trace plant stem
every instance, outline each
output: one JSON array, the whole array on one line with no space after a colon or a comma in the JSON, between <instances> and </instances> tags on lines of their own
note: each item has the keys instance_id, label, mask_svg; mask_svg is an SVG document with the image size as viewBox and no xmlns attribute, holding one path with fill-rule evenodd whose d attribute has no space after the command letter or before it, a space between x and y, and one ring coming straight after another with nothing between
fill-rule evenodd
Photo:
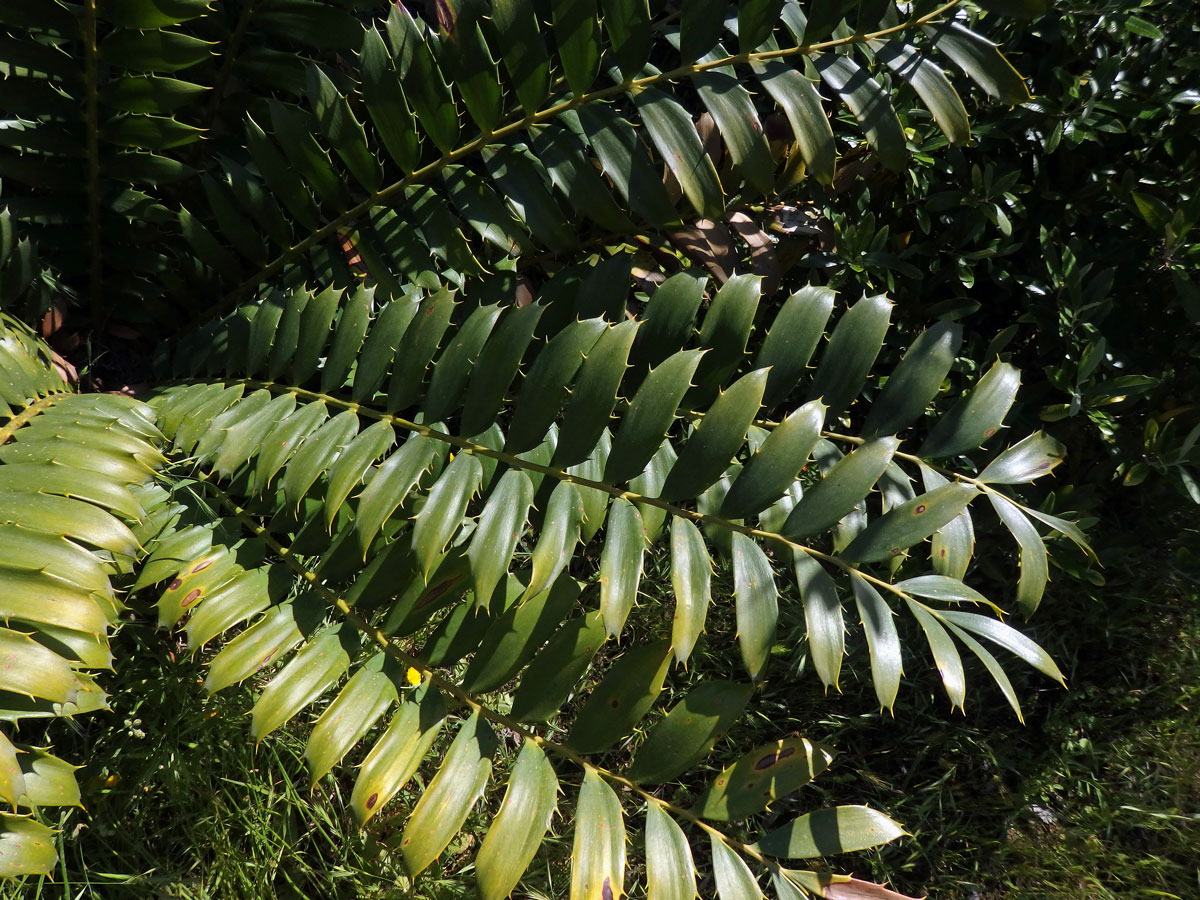
<instances>
[{"instance_id":1,"label":"plant stem","mask_svg":"<svg viewBox=\"0 0 1200 900\"><path fill-rule=\"evenodd\" d=\"M38 415L44 412L57 402L63 396L63 392L42 396L26 407L19 413L11 418L4 426L0 427L0 445L4 444L13 437L18 430Z\"/></svg>"},{"instance_id":2,"label":"plant stem","mask_svg":"<svg viewBox=\"0 0 1200 900\"><path fill-rule=\"evenodd\" d=\"M514 455L477 444L467 439L445 433L419 423L330 395L266 381L245 379L240 382L251 388L261 388L278 393L291 393L301 399L319 401L376 420L387 422L395 427L446 443L464 451L494 459L510 467L539 473L557 480L601 491L614 497L656 507L677 516L702 524L708 524L786 546L794 553L801 553L855 575L910 602L918 602L914 597L892 583L873 575L841 558L789 539L778 533L748 526L744 523L681 507L662 499L569 473L561 469L524 460Z\"/></svg>"},{"instance_id":3,"label":"plant stem","mask_svg":"<svg viewBox=\"0 0 1200 900\"><path fill-rule=\"evenodd\" d=\"M927 468L953 480L973 486L982 493L1000 496L1028 515L1032 515L1030 508L1007 494L976 478L932 463L916 455L897 451L893 457ZM856 445L861 445L867 442L867 438L822 430L821 435L825 439ZM1094 552L1086 543L1081 542L1076 535L1067 534L1090 558L1096 559ZM755 419L752 424L768 430L778 427L780 423L764 419ZM704 412L690 409L683 412L694 419L704 418Z\"/></svg>"},{"instance_id":4,"label":"plant stem","mask_svg":"<svg viewBox=\"0 0 1200 900\"><path fill-rule=\"evenodd\" d=\"M99 112L97 21L96 0L84 0L83 42L85 78L85 137L87 214L88 230L87 238L89 281L89 296L93 327L100 330L106 317L102 299L102 265L100 207Z\"/></svg>"}]
</instances>

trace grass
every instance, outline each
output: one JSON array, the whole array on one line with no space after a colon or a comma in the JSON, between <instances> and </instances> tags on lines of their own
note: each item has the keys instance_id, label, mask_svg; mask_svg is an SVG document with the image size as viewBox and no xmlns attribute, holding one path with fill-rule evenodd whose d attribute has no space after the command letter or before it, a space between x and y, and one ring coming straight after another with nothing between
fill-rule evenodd
<instances>
[{"instance_id":1,"label":"grass","mask_svg":"<svg viewBox=\"0 0 1200 900\"><path fill-rule=\"evenodd\" d=\"M1194 509L1180 509L1172 520L1150 498L1135 523L1108 535L1107 584L1086 588L1059 575L1029 631L1062 665L1072 689L1063 691L1024 672L1017 692L1026 702L1026 726L1017 723L977 666L966 716L948 714L948 703L931 680L898 703L896 719L841 711L870 708L865 690L834 702L821 721L842 753L843 781L830 791L827 780L814 785L832 799L875 804L905 824L914 835L864 860L847 860L849 867L911 893L967 900L1038 897L1092 899L1200 896L1200 716L1200 570ZM1157 533L1175 537L1156 551L1145 536L1154 516Z\"/></svg>"},{"instance_id":2,"label":"grass","mask_svg":"<svg viewBox=\"0 0 1200 900\"><path fill-rule=\"evenodd\" d=\"M127 625L118 637L117 657L128 661L111 680L112 711L81 721L81 728L57 742L64 758L90 760L81 776L88 813L67 816L60 846L61 868L54 878L29 880L23 887L0 892L1 897L205 899L212 898L407 898L407 884L398 880L399 870L379 858L379 843L355 829L334 781L330 793L310 793L303 759L304 739L288 729L255 747L248 733L249 692L235 690L204 700L202 665L174 652L147 623ZM164 669L175 677L159 677Z\"/></svg>"},{"instance_id":3,"label":"grass","mask_svg":"<svg viewBox=\"0 0 1200 900\"><path fill-rule=\"evenodd\" d=\"M867 803L890 813L913 834L879 852L831 860L831 866L914 894L967 900L1200 897L1195 847L1200 846L1200 615L1195 532L1184 512L1156 526L1176 537L1147 558L1144 525L1161 511L1147 502L1124 532L1109 534L1107 585L1086 588L1060 574L1030 629L1067 671L1071 691L1014 668L1028 723L1020 726L981 670L969 668L968 713L952 715L928 661L913 661L893 717L876 712L860 646L853 649L843 693L826 696L810 672L791 682L777 677L757 700L756 717L745 720L711 758L712 769L751 746L794 731L835 746L840 754L823 778L763 817L766 825L831 802ZM159 900L458 897L468 890L475 838L465 837L414 887L386 843L404 824L399 815L368 833L358 832L346 810L350 779L326 778L316 793L308 790L302 729L285 729L256 748L248 735L249 691L229 690L208 702L200 686L204 670L143 620L125 626L118 639L117 657L126 661L110 679L113 711L82 720L57 746L64 758L89 760L81 776L88 810L65 817L57 875L0 890L1 898L130 898ZM550 856L536 864L525 897L564 897L569 832L550 841ZM728 650L702 647L695 675L720 676ZM648 628L656 608L648 601L630 622ZM803 633L794 619L780 632L794 641ZM483 833L488 810L466 832Z\"/></svg>"}]
</instances>

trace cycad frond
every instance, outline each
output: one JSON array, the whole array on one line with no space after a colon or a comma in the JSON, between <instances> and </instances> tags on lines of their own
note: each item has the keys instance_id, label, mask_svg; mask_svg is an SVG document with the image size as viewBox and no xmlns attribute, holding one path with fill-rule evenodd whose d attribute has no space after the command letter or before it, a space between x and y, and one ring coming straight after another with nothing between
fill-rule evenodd
<instances>
[{"instance_id":1,"label":"cycad frond","mask_svg":"<svg viewBox=\"0 0 1200 900\"><path fill-rule=\"evenodd\" d=\"M865 297L840 316L811 376L805 368L816 346L796 323L824 332L834 299L824 289L803 289L780 310L760 347L747 346L757 300L757 279L740 275L720 288L696 330L686 321L673 345L652 297L644 318L578 320L546 341L532 324L556 308L479 306L450 326L451 291L414 292L375 309L369 291L296 291L236 312L202 333L207 358L182 346L173 363L184 382L152 401L180 464L197 465L227 518L168 537L151 555L141 581L170 581L158 604L164 624L186 621L194 647L246 622L250 625L214 657L208 688L215 691L281 662L253 708L253 731L259 739L329 695L308 743L317 778L352 750L393 705L397 710L364 759L351 805L369 819L409 781L456 706L469 714L405 834L405 855L416 872L440 854L485 788L497 727L517 732L535 749L586 766L576 827L622 827L609 785L625 785L653 804L663 802L638 784L664 779L663 743L679 758L700 757L740 713L756 683L783 676L770 665L781 601L802 603L816 670L836 686L843 653L841 592L848 588L863 619L879 703L891 707L900 682L902 653L892 603L910 612L925 635L953 706L966 700L959 644L981 659L1019 715L1021 709L1002 666L976 637L985 637L1056 679L1062 676L1045 652L1000 619L955 608L963 604L999 609L962 580L973 552L969 503L986 492L1031 558L1046 552L1025 511L993 485L1029 481L1056 465L1062 448L1036 434L1001 454L977 475L933 467L933 459L970 454L1000 428L1018 387L1015 369L998 363L942 416L922 421L955 357L957 330L942 326L919 338L889 379L885 411L866 414L869 437L822 430L830 408L854 409L886 332L889 304L883 297ZM713 557L732 558L732 604L745 683L700 684L687 697L700 709L724 709L701 730L685 712L657 723L627 773L598 766L599 756L651 715L673 665L685 664L711 617ZM777 872L768 847L807 847L832 828L845 846L868 846L901 833L878 813L839 811L752 846L721 832L720 841ZM659 554L668 529L675 607L631 647L618 649L647 554ZM603 879L619 886L623 862L585 853L574 860L583 896ZM283 564L298 575L298 593L291 600L270 590L271 570ZM556 780L530 776L528 804L551 809ZM792 397L807 401L775 423L758 419L768 389L784 413ZM582 704L568 701L589 680L597 653L612 665ZM1036 565L1025 565L1021 598L1028 611L1040 594ZM271 560L257 569L232 558L237 525L243 555ZM689 276L678 276L664 297L704 287ZM414 697L402 677L409 667L428 674ZM914 549L936 535L929 572ZM486 427L464 435L466 411L476 410ZM910 429L919 451L906 454L896 433ZM474 368L473 361L504 356L509 368ZM367 354L366 346L386 339L394 353ZM642 329L659 336L649 348L636 342ZM343 365L359 343L359 368ZM584 563L595 540L600 565Z\"/></svg>"},{"instance_id":2,"label":"cycad frond","mask_svg":"<svg viewBox=\"0 0 1200 900\"><path fill-rule=\"evenodd\" d=\"M304 83L306 104L265 101L246 120L245 147L205 183L206 203L179 210L182 231L229 304L280 278L344 285L363 272L394 297L403 283L434 275L458 283L505 267L508 259L548 251L560 263L580 251L581 226L611 244L634 235L677 230L698 219L721 221L745 204L787 193L805 170L824 183L833 179L837 145L821 90L847 109L883 166L899 172L907 162L906 140L891 80L908 83L952 142L969 138L964 104L934 59L942 54L987 91L1012 104L1028 98L1023 81L992 44L957 21L954 2L910 18L891 4L860 9L861 19L810 22L795 1L732 6L689 0L681 15L651 16L644 4L560 3L544 22L529 3L445 5L451 19L428 24L396 3L385 21L367 22L355 68L335 75L312 65ZM693 91L704 111L699 122L685 108Z\"/></svg>"},{"instance_id":3,"label":"cycad frond","mask_svg":"<svg viewBox=\"0 0 1200 900\"><path fill-rule=\"evenodd\" d=\"M178 203L171 192L191 184L204 164L195 152L203 138L222 140L261 84L287 93L304 78L305 59L318 63L336 50L357 49L362 29L358 19L341 5L317 0L246 0L216 4L209 0L163 0L154 3L50 0L13 0L0 7L0 73L5 85L0 104L4 125L0 147L0 177L9 214L33 230L64 276L79 279L96 322L128 315L127 307L150 306L152 320L170 320L171 312L149 280L165 274L167 286L180 262L172 244L180 241L162 226Z\"/></svg>"},{"instance_id":4,"label":"cycad frond","mask_svg":"<svg viewBox=\"0 0 1200 900\"><path fill-rule=\"evenodd\" d=\"M0 565L0 718L16 725L27 718L81 715L106 707L105 693L91 673L113 668L108 637L123 607L109 579L130 571L156 524L145 516L145 506L158 502L157 489L148 483L162 459L158 447L162 438L146 405L125 397L74 394L52 368L47 350L21 325L5 316L0 319L0 518L0 543L5 548ZM73 765L0 731L0 797L14 812L0 815L0 877L49 873L55 858L53 831L36 817L41 807L81 805Z\"/></svg>"}]
</instances>

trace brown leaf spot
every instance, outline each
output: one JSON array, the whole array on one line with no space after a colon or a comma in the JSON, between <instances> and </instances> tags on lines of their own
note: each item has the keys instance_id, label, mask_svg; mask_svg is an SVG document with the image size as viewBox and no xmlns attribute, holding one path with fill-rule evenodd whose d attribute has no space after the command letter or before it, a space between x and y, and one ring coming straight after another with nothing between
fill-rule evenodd
<instances>
[{"instance_id":1,"label":"brown leaf spot","mask_svg":"<svg viewBox=\"0 0 1200 900\"><path fill-rule=\"evenodd\" d=\"M762 757L754 764L754 770L759 771L767 769L795 753L795 748L790 747L779 750Z\"/></svg>"},{"instance_id":2,"label":"brown leaf spot","mask_svg":"<svg viewBox=\"0 0 1200 900\"><path fill-rule=\"evenodd\" d=\"M367 800L365 805L368 810L373 809L377 802L378 802L379 796L378 792L376 792L371 794Z\"/></svg>"},{"instance_id":3,"label":"brown leaf spot","mask_svg":"<svg viewBox=\"0 0 1200 900\"><path fill-rule=\"evenodd\" d=\"M179 578L175 578L170 582L168 586L168 590L175 590L179 589L182 585L182 580Z\"/></svg>"},{"instance_id":4,"label":"brown leaf spot","mask_svg":"<svg viewBox=\"0 0 1200 900\"><path fill-rule=\"evenodd\" d=\"M193 574L201 571L212 565L215 561L215 559L208 559L197 564L191 571Z\"/></svg>"},{"instance_id":5,"label":"brown leaf spot","mask_svg":"<svg viewBox=\"0 0 1200 900\"><path fill-rule=\"evenodd\" d=\"M181 604L182 608L189 606L199 598L202 592L198 587L189 592L184 598Z\"/></svg>"},{"instance_id":6,"label":"brown leaf spot","mask_svg":"<svg viewBox=\"0 0 1200 900\"><path fill-rule=\"evenodd\" d=\"M611 877L606 877L602 887L601 896L603 900L613 900L614 895L611 884Z\"/></svg>"},{"instance_id":7,"label":"brown leaf spot","mask_svg":"<svg viewBox=\"0 0 1200 900\"><path fill-rule=\"evenodd\" d=\"M416 608L420 609L433 603L450 589L458 579L456 578L449 578L436 585L431 586L417 603Z\"/></svg>"},{"instance_id":8,"label":"brown leaf spot","mask_svg":"<svg viewBox=\"0 0 1200 900\"><path fill-rule=\"evenodd\" d=\"M915 510L915 514L919 515L924 513L927 509L927 505L922 504L917 506Z\"/></svg>"}]
</instances>

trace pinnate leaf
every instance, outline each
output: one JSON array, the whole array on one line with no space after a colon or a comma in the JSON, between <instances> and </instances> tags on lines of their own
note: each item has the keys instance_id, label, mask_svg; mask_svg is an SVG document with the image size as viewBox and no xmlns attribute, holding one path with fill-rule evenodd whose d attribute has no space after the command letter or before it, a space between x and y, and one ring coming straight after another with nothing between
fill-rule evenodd
<instances>
[{"instance_id":1,"label":"pinnate leaf","mask_svg":"<svg viewBox=\"0 0 1200 900\"><path fill-rule=\"evenodd\" d=\"M661 720L653 727L635 755L628 773L631 780L648 783L661 783L682 774L700 761L740 715L753 692L752 686L723 680L713 680L699 683Z\"/></svg>"},{"instance_id":2,"label":"pinnate leaf","mask_svg":"<svg viewBox=\"0 0 1200 900\"><path fill-rule=\"evenodd\" d=\"M553 768L542 751L533 740L526 740L510 775L505 795L479 850L475 863L476 877L481 897L485 900L502 900L511 894L541 845L557 805L558 781Z\"/></svg>"},{"instance_id":3,"label":"pinnate leaf","mask_svg":"<svg viewBox=\"0 0 1200 900\"><path fill-rule=\"evenodd\" d=\"M687 837L677 823L656 803L650 802L647 806L645 837L647 892L648 900L693 900L697 894L695 865Z\"/></svg>"},{"instance_id":4,"label":"pinnate leaf","mask_svg":"<svg viewBox=\"0 0 1200 900\"><path fill-rule=\"evenodd\" d=\"M585 771L576 809L574 845L571 857L571 875L570 900L617 900L624 895L624 882L626 861L624 820L619 798L612 789L594 769L588 767Z\"/></svg>"},{"instance_id":5,"label":"pinnate leaf","mask_svg":"<svg viewBox=\"0 0 1200 900\"><path fill-rule=\"evenodd\" d=\"M905 833L901 827L884 814L863 806L842 806L822 810L802 816L766 835L756 844L763 853L771 856L791 858L810 858L866 849L890 842Z\"/></svg>"},{"instance_id":6,"label":"pinnate leaf","mask_svg":"<svg viewBox=\"0 0 1200 900\"><path fill-rule=\"evenodd\" d=\"M620 657L592 692L578 714L566 738L567 745L580 753L596 753L607 749L627 734L648 711L662 689L670 660L671 642L663 640L629 649Z\"/></svg>"},{"instance_id":7,"label":"pinnate leaf","mask_svg":"<svg viewBox=\"0 0 1200 900\"><path fill-rule=\"evenodd\" d=\"M476 711L461 727L450 747L437 774L422 794L408 821L400 844L409 872L415 876L421 872L441 854L462 826L486 786L491 770L491 758L497 747L496 737L485 719Z\"/></svg>"},{"instance_id":8,"label":"pinnate leaf","mask_svg":"<svg viewBox=\"0 0 1200 900\"><path fill-rule=\"evenodd\" d=\"M756 748L723 770L697 802L693 810L699 817L721 821L735 821L765 810L769 804L797 790L822 772L832 759L832 750L799 737L790 737Z\"/></svg>"}]
</instances>

